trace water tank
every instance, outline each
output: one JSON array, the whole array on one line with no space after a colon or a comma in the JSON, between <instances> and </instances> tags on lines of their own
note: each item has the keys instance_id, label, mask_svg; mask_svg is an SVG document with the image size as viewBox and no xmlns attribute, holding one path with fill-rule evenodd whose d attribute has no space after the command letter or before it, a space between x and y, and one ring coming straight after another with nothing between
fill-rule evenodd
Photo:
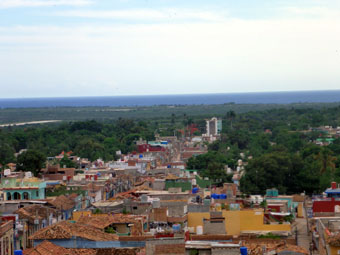
<instances>
[{"instance_id":1,"label":"water tank","mask_svg":"<svg viewBox=\"0 0 340 255\"><path fill-rule=\"evenodd\" d=\"M240 251L241 255L247 255L247 247L240 247Z\"/></svg>"},{"instance_id":2,"label":"water tank","mask_svg":"<svg viewBox=\"0 0 340 255\"><path fill-rule=\"evenodd\" d=\"M220 197L220 199L227 199L227 195L225 194L221 194Z\"/></svg>"},{"instance_id":3,"label":"water tank","mask_svg":"<svg viewBox=\"0 0 340 255\"><path fill-rule=\"evenodd\" d=\"M196 179L192 179L192 185L197 185L197 183Z\"/></svg>"},{"instance_id":4,"label":"water tank","mask_svg":"<svg viewBox=\"0 0 340 255\"><path fill-rule=\"evenodd\" d=\"M222 207L220 203L216 203L215 206L216 211L221 211L222 209Z\"/></svg>"},{"instance_id":5,"label":"water tank","mask_svg":"<svg viewBox=\"0 0 340 255\"><path fill-rule=\"evenodd\" d=\"M160 208L160 200L158 197L157 199L155 198L152 202L152 207L155 208Z\"/></svg>"},{"instance_id":6,"label":"water tank","mask_svg":"<svg viewBox=\"0 0 340 255\"><path fill-rule=\"evenodd\" d=\"M199 188L196 187L192 189L192 194L194 194L198 193L199 189Z\"/></svg>"},{"instance_id":7,"label":"water tank","mask_svg":"<svg viewBox=\"0 0 340 255\"><path fill-rule=\"evenodd\" d=\"M14 255L23 255L23 251L21 250L15 250L14 253Z\"/></svg>"},{"instance_id":8,"label":"water tank","mask_svg":"<svg viewBox=\"0 0 340 255\"><path fill-rule=\"evenodd\" d=\"M139 158L143 158L143 154L141 154L140 153Z\"/></svg>"},{"instance_id":9,"label":"water tank","mask_svg":"<svg viewBox=\"0 0 340 255\"><path fill-rule=\"evenodd\" d=\"M148 200L148 196L146 194L142 194L144 195L141 195L141 202L147 202Z\"/></svg>"},{"instance_id":10,"label":"water tank","mask_svg":"<svg viewBox=\"0 0 340 255\"><path fill-rule=\"evenodd\" d=\"M202 235L203 233L203 227L201 226L197 226L196 229L196 234L198 235Z\"/></svg>"},{"instance_id":11,"label":"water tank","mask_svg":"<svg viewBox=\"0 0 340 255\"><path fill-rule=\"evenodd\" d=\"M173 227L173 231L175 232L179 232L181 229L181 225L179 224L174 224Z\"/></svg>"},{"instance_id":12,"label":"water tank","mask_svg":"<svg viewBox=\"0 0 340 255\"><path fill-rule=\"evenodd\" d=\"M221 199L221 198L220 194L213 193L211 196L212 198L217 199Z\"/></svg>"}]
</instances>

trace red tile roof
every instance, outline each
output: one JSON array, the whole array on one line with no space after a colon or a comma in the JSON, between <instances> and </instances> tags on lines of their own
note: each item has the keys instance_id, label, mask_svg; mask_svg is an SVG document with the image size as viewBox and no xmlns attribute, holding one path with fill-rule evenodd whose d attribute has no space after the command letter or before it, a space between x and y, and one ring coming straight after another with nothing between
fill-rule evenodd
<instances>
[{"instance_id":1,"label":"red tile roof","mask_svg":"<svg viewBox=\"0 0 340 255\"><path fill-rule=\"evenodd\" d=\"M58 246L48 241L44 241L34 248L27 249L23 251L23 254L26 255L61 255L61 254L65 255L69 255L73 254L65 248Z\"/></svg>"},{"instance_id":2,"label":"red tile roof","mask_svg":"<svg viewBox=\"0 0 340 255\"><path fill-rule=\"evenodd\" d=\"M50 201L49 202L50 204L54 206L58 209L63 210L69 210L75 207L75 202L74 200L67 197L63 195L61 195Z\"/></svg>"},{"instance_id":3,"label":"red tile roof","mask_svg":"<svg viewBox=\"0 0 340 255\"><path fill-rule=\"evenodd\" d=\"M29 239L38 240L65 239L69 239L73 237L78 237L89 240L98 241L112 241L120 239L117 235L105 233L97 228L82 224L78 223L72 223L68 221L63 221L58 223L57 223L42 229L36 232L36 233L29 237Z\"/></svg>"},{"instance_id":4,"label":"red tile roof","mask_svg":"<svg viewBox=\"0 0 340 255\"><path fill-rule=\"evenodd\" d=\"M21 219L26 219L33 224L35 219L39 219L40 221L44 219L48 219L48 218L52 213L55 217L57 214L57 210L41 205L31 205L19 209L14 212L16 214L18 214Z\"/></svg>"}]
</instances>

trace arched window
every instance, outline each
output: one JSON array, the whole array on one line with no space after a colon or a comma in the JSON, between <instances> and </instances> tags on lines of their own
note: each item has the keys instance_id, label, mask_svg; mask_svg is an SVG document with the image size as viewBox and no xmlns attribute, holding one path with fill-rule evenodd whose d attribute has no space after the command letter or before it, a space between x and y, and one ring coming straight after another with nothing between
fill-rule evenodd
<instances>
[{"instance_id":1,"label":"arched window","mask_svg":"<svg viewBox=\"0 0 340 255\"><path fill-rule=\"evenodd\" d=\"M24 200L28 200L29 199L29 195L28 192L24 192L23 194L23 198Z\"/></svg>"},{"instance_id":2,"label":"arched window","mask_svg":"<svg viewBox=\"0 0 340 255\"><path fill-rule=\"evenodd\" d=\"M21 197L20 193L16 192L13 194L14 200L21 200Z\"/></svg>"},{"instance_id":3,"label":"arched window","mask_svg":"<svg viewBox=\"0 0 340 255\"><path fill-rule=\"evenodd\" d=\"M7 200L11 200L12 198L11 193L9 192L7 192Z\"/></svg>"}]
</instances>

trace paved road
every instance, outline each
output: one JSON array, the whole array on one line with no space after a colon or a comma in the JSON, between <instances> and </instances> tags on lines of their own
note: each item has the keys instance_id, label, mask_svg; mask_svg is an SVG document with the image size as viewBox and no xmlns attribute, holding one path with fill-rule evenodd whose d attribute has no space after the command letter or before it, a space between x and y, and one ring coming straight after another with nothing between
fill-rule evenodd
<instances>
[{"instance_id":1,"label":"paved road","mask_svg":"<svg viewBox=\"0 0 340 255\"><path fill-rule=\"evenodd\" d=\"M308 236L307 225L306 214L304 210L304 218L296 218L295 223L293 228L294 232L294 236L295 234L295 229L299 230L298 231L298 244L296 245L303 247L308 251L309 251L310 243L312 242L312 238L311 234L309 235ZM313 255L318 255L318 253L317 251L313 251Z\"/></svg>"},{"instance_id":2,"label":"paved road","mask_svg":"<svg viewBox=\"0 0 340 255\"><path fill-rule=\"evenodd\" d=\"M295 228L297 228L298 232L298 246L299 246L303 247L309 251L309 246L312 239L311 240L311 236L308 235L307 228L307 223L306 218L298 218L295 220L296 224L294 230L294 236L295 234Z\"/></svg>"}]
</instances>

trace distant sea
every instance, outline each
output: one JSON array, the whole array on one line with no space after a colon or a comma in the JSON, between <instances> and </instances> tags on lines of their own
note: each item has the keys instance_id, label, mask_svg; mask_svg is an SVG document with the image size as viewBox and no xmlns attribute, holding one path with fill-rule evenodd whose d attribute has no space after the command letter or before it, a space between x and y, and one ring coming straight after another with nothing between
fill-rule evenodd
<instances>
[{"instance_id":1,"label":"distant sea","mask_svg":"<svg viewBox=\"0 0 340 255\"><path fill-rule=\"evenodd\" d=\"M224 103L247 104L279 104L302 103L321 103L340 102L340 90L335 90L331 91L305 91L283 92L264 92L242 93L208 94L167 95L131 96L114 96L92 97L70 97L48 98L24 98L0 99L0 108L20 108L43 107L63 107L61 106L72 107L95 106L100 107L109 106L113 107L132 106L174 105L224 104Z\"/></svg>"}]
</instances>

